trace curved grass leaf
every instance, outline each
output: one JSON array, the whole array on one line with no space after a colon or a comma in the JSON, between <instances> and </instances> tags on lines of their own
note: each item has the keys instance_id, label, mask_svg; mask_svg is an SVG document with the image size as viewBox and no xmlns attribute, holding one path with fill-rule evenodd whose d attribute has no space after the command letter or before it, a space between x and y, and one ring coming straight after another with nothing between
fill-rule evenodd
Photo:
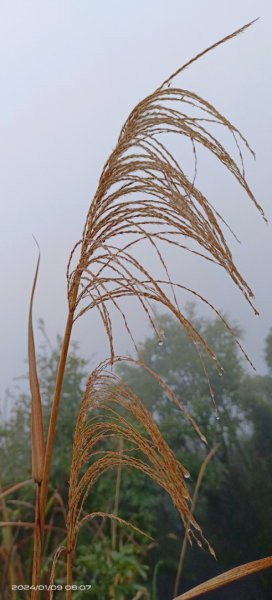
<instances>
[{"instance_id":1,"label":"curved grass leaf","mask_svg":"<svg viewBox=\"0 0 272 600\"><path fill-rule=\"evenodd\" d=\"M272 557L268 557L266 558L250 562L232 569L201 584L179 596L173 600L190 600L210 591L217 589L227 584L252 574L265 569L272 567Z\"/></svg>"},{"instance_id":2,"label":"curved grass leaf","mask_svg":"<svg viewBox=\"0 0 272 600\"><path fill-rule=\"evenodd\" d=\"M39 252L35 274L32 289L29 309L28 332L28 351L29 373L29 380L32 403L32 422L31 426L32 438L32 477L35 482L40 483L42 479L45 447L44 440L43 420L40 390L37 372L35 347L32 318L34 296L38 274L40 261L40 249Z\"/></svg>"}]
</instances>

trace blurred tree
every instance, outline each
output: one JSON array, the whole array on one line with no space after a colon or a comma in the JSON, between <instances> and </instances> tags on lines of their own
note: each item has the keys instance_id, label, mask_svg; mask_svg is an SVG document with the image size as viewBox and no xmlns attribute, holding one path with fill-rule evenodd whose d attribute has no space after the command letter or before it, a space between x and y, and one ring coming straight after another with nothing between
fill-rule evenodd
<instances>
[{"instance_id":1,"label":"blurred tree","mask_svg":"<svg viewBox=\"0 0 272 600\"><path fill-rule=\"evenodd\" d=\"M88 362L79 356L77 343L73 343L68 357L63 388L63 400L60 406L60 417L58 434L56 440L56 454L52 471L54 487L63 488L63 484L68 478L75 421L77 416L87 374L87 366ZM25 479L31 477L31 421L30 398L28 394L18 392L17 388L14 393L10 393L9 401L13 406L10 419L6 422L2 423L0 452L4 469L2 476L6 484ZM47 430L48 423L61 342L61 337L57 336L55 347L52 347L46 333L43 321L39 320L39 327L43 341L37 358L45 426Z\"/></svg>"},{"instance_id":2,"label":"blurred tree","mask_svg":"<svg viewBox=\"0 0 272 600\"><path fill-rule=\"evenodd\" d=\"M187 338L185 333L173 319L164 315L157 317L163 340L163 345L154 337L149 338L139 347L139 358L160 374L197 421L212 447L219 442L220 448L208 468L201 488L195 515L217 553L218 562L197 547L189 548L186 556L181 591L234 566L269 554L271 549L272 528L271 507L272 485L272 331L267 336L265 350L269 376L249 376L239 355L238 346L219 320L199 319L193 306L189 306L190 316L215 352L224 372L218 371ZM184 533L175 510L166 494L141 473L122 469L119 509L120 516L154 536L154 542L147 542L118 527L116 551L111 549L111 528L108 522L88 524L80 533L78 543L77 576L87 578L94 557L88 557L87 547L92 538L99 555L105 550L110 561L109 580L112 587L115 570L122 570L128 564L133 577L122 579L124 597L153 587L152 600L171 599L172 595L180 546ZM74 428L87 371L87 362L79 356L78 346L74 344L68 358L53 468L53 485L48 505L47 522L60 529L47 531L47 546L50 555L61 540L65 512L63 504L67 496L70 459ZM177 408L166 396L165 392L146 371L134 364L128 362L119 368L119 373L144 401L169 444L191 473L190 485L192 493L200 466L207 452L206 448ZM10 421L1 424L0 456L2 467L2 486L31 477L29 397L25 394L18 394ZM59 337L55 348L44 342L38 360L45 419L48 419L60 341ZM267 572L231 587L228 597L227 591L213 592L213 599L229 598L269 600L272 586L271 576ZM100 479L88 501L87 509L113 512L116 473L112 471ZM31 521L33 517L32 486L20 490L5 502L11 519ZM31 533L21 529L16 534L16 551L19 559L23 552L26 582L30 565ZM210 395L208 377L214 392L220 416L218 421ZM103 570L105 563L99 559L102 571L96 566L97 581L104 580ZM144 562L148 567L148 581L145 582L146 571L142 566ZM47 336L41 323L45 341Z\"/></svg>"},{"instance_id":3,"label":"blurred tree","mask_svg":"<svg viewBox=\"0 0 272 600\"><path fill-rule=\"evenodd\" d=\"M271 375L272 373L272 328L271 328L266 338L265 347L265 357L267 366L270 372Z\"/></svg>"},{"instance_id":4,"label":"blurred tree","mask_svg":"<svg viewBox=\"0 0 272 600\"><path fill-rule=\"evenodd\" d=\"M221 447L207 470L196 509L197 517L217 553L218 562L196 548L189 549L185 562L184 587L188 588L233 566L268 555L271 551L272 526L271 511L272 483L272 380L270 376L249 376L246 371L235 340L218 318L212 321L204 319L199 320L192 307L190 316L214 351L225 372L219 372L198 353L198 349L188 340L184 331L172 319L164 315L158 317L159 326L163 333L163 345L154 337L149 338L139 349L139 357L163 377L199 424L211 447L218 443ZM170 445L191 473L193 486L206 450L176 406L171 406L162 389L145 371L136 366L122 365L120 369L123 377L145 401ZM155 497L156 507L154 516L157 536L166 536L170 532L174 532L179 542L166 538L159 554L153 553L153 561L161 559L158 583L162 598L170 598L174 578L179 547L183 532L174 510L161 490L153 490L153 507ZM253 578L249 583L237 584L238 598L249 598L249 584L254 590L254 598L269 598L271 579L269 572L258 576L258 585L255 590ZM218 421L211 401L207 376L213 389L220 416ZM270 349L272 345L272 332L266 339L266 358L270 369ZM124 479L121 497L127 499ZM214 599L222 597L222 592L214 592ZM239 330L234 328L236 337L240 336ZM232 585L231 594L235 597L235 589Z\"/></svg>"}]
</instances>

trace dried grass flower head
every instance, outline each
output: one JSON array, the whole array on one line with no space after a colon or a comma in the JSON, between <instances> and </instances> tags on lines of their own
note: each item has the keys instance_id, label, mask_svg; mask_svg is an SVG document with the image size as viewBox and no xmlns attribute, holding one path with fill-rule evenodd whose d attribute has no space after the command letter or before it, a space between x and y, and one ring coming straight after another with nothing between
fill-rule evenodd
<instances>
[{"instance_id":1,"label":"dried grass flower head","mask_svg":"<svg viewBox=\"0 0 272 600\"><path fill-rule=\"evenodd\" d=\"M82 401L75 431L69 490L68 537L70 550L75 547L77 534L86 517L83 512L85 501L98 479L107 471L121 466L136 469L148 476L168 493L177 509L191 540L195 538L200 546L203 541L214 555L214 553L190 510L190 496L186 483L189 473L185 466L177 459L161 434L151 415L139 397L110 370L110 361L105 361L94 370L89 378ZM136 363L147 370L163 388L165 393L177 404L185 418L189 420L202 441L206 441L198 426L165 382L153 371L141 363ZM104 442L121 437L126 445L122 450L105 449ZM128 359L119 357L115 360L119 362Z\"/></svg>"},{"instance_id":2,"label":"dried grass flower head","mask_svg":"<svg viewBox=\"0 0 272 600\"><path fill-rule=\"evenodd\" d=\"M156 330L151 304L159 303L172 312L185 328L191 339L202 344L209 355L213 356L211 350L178 306L175 284L171 280L161 244L165 243L193 253L222 267L242 292L248 302L252 304L253 293L234 263L231 252L224 235L222 225L227 225L223 217L196 185L197 159L198 146L207 149L234 177L263 216L263 210L257 202L246 180L243 163L241 144L254 154L244 136L212 104L190 91L177 86L176 78L188 65L218 44L215 44L180 68L159 87L133 109L122 129L116 146L104 167L88 213L82 237L72 252L67 271L69 306L75 320L94 307L98 309L108 337L112 360L114 356L114 347L110 306L114 306L121 315L129 335L134 338L119 299L125 297L136 297ZM190 142L195 163L195 176L191 179L187 176L173 154L169 141L174 136L182 136ZM164 279L158 280L142 260L136 258L135 247L144 240L151 245L155 251L165 275ZM231 135L239 155L240 165L214 134L213 127L216 123ZM80 255L77 265L73 267L76 248ZM223 42L244 30L248 25L218 43ZM195 290L188 290L198 296Z\"/></svg>"}]
</instances>

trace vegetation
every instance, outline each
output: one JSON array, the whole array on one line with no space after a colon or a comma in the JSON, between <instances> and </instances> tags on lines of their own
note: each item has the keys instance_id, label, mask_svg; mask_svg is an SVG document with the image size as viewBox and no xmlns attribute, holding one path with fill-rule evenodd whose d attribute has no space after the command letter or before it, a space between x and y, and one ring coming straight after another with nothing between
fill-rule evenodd
<instances>
[{"instance_id":1,"label":"vegetation","mask_svg":"<svg viewBox=\"0 0 272 600\"><path fill-rule=\"evenodd\" d=\"M224 369L223 376L210 372L220 415L217 421L209 395L207 380L194 346L174 320L165 315L158 318L159 325L164 334L164 345L158 345L156 336L152 335L139 347L139 359L161 375L198 421L212 448L218 447L205 472L197 500L195 514L216 551L217 561L195 546L188 545L178 592L191 587L208 577L212 577L241 563L259 559L269 553L272 532L271 505L272 482L271 477L272 464L271 431L272 424L271 367L267 360L268 376L249 375L232 337L219 320L212 321L198 318L194 309L188 306L191 320L206 338L211 340ZM184 530L166 494L144 475L140 475L122 466L118 512L120 519L128 520L149 535L151 539L123 526L117 526L115 549L112 542L112 529L106 519L100 518L87 522L80 534L75 562L75 580L83 584L93 583L89 597L99 600L114 598L150 598L158 600L173 597L177 566ZM72 451L74 422L79 409L87 373L87 364L79 357L78 349L74 344L69 355L63 387L66 402L61 405L62 436L56 436L56 451L54 455L47 513L46 549L49 560L44 568L44 581L49 575L54 550L63 541L70 464ZM122 363L118 373L144 401L172 450L190 472L189 486L192 494L200 467L209 450L195 435L191 427L180 423L179 411L172 406L165 393L151 375L138 366ZM30 478L30 399L21 394L14 401L13 416L1 431L2 487L7 488L14 482L14 472L18 481ZM11 544L16 581L27 583L31 576L32 531L25 528L13 528ZM116 473L112 471L100 480L87 502L83 516L91 512L114 513ZM32 522L34 509L32 487L28 485L5 497L6 521ZM49 412L52 383L55 377L60 339L54 349L44 346L38 357L41 388L43 392L45 415ZM268 599L272 582L268 571L261 576L232 588L232 597L249 598L253 590L255 599ZM3 597L7 597L9 556L2 537L2 563L4 576L1 590ZM60 560L56 573L57 583L65 581L65 563ZM18 422L22 423L22 406L25 421L18 438ZM266 349L270 348L272 338L270 333L266 340ZM84 598L84 592L78 591L74 598ZM220 589L218 598L223 597Z\"/></svg>"},{"instance_id":2,"label":"vegetation","mask_svg":"<svg viewBox=\"0 0 272 600\"><path fill-rule=\"evenodd\" d=\"M166 260L166 247L189 251L199 258L222 267L257 314L252 302L253 293L236 267L222 229L227 223L196 185L198 147L208 150L235 178L264 218L263 212L246 181L240 144L252 151L242 134L208 102L194 93L176 86L176 77L194 61L211 49L242 32L249 24L198 55L165 80L162 85L134 108L122 129L116 146L106 163L88 213L82 236L71 252L67 270L68 315L63 338L48 360L43 356L37 362L32 321L33 305L39 267L38 260L30 302L28 337L29 379L31 395L31 425L28 420L28 404L25 396L13 418L21 424L20 482L8 488L9 471L1 476L5 487L1 495L3 518L3 554L6 566L5 580L9 586L26 571L31 585L31 600L38 599L41 585L58 580L65 586L66 600L72 599L73 575L88 573L102 553L107 564L105 579L103 561L93 577L102 588L87 590L93 597L134 598L148 597L149 592L145 582L147 571L138 558L157 550L157 543L147 538L146 546L139 542L148 512L149 527L157 539L156 505L161 493L160 509L163 526L161 534L169 551L166 561L169 566L170 546L177 511L186 541L206 548L213 558L216 533L210 523L205 534L192 511L188 466L195 478L206 455L203 447L208 441L216 449L221 428L220 445L206 479L212 478L211 499L205 494L199 508L200 518L210 507L213 523L217 518L218 489L227 484L228 472L226 467L245 435L249 456L252 431L244 429L245 419L254 413L258 388L245 411L241 402L231 403L242 373L234 349L239 347L248 361L235 332L213 306L197 292L171 280ZM109 344L109 358L96 367L88 377L82 394L85 364L71 349L70 341L75 321L94 308L98 310ZM128 334L137 348L122 300L133 296L152 324L157 344L151 355L152 339L140 352L137 360L116 356L111 309L118 311ZM208 304L218 318L213 325L201 322L181 309L178 302L179 289ZM171 143L175 135L190 143L196 170L192 179L186 175L171 151ZM192 345L180 367L174 353L163 361L161 352L166 342L168 328L172 328L173 340L181 335ZM156 256L162 274L159 279L137 255L137 249L144 243ZM224 576L224 583L271 565L272 557L239 568ZM221 127L229 133L237 148L239 164L213 132ZM132 502L133 492L147 477L148 497L146 507ZM35 504L28 474L22 482L26 454L31 444L32 476L36 490ZM157 583L165 563L161 555L156 560L151 594L156 597ZM33 559L22 560L22 549L29 546L29 537L23 535L24 528L33 531ZM169 315L164 322L154 310L154 303L166 308L182 329L179 335ZM10 422L4 433L2 449L5 466L14 423ZM7 498L11 491L21 493L25 486L24 500L16 499L10 518ZM227 351L231 368L230 382L223 384L224 358ZM269 419L268 403L259 402L259 424ZM138 475L136 488L129 483L126 468ZM86 556L86 535L91 537L91 556ZM25 507L27 520L19 521L15 516ZM240 476L244 467L239 453L238 470ZM19 544L14 542L14 520ZM164 513L169 498L173 507ZM126 497L132 491L130 502L123 504ZM266 353L269 359L269 337ZM215 396L216 385L220 402ZM76 589L78 598L83 590Z\"/></svg>"}]
</instances>

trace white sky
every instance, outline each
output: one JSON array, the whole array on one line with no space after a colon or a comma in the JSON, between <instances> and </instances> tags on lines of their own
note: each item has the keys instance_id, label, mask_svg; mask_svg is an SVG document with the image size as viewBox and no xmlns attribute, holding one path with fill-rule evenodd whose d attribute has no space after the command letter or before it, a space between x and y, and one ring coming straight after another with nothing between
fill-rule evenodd
<instances>
[{"instance_id":1,"label":"white sky","mask_svg":"<svg viewBox=\"0 0 272 600\"><path fill-rule=\"evenodd\" d=\"M62 333L66 314L65 276L67 259L73 245L80 237L86 213L104 163L115 144L120 128L135 104L156 87L181 64L212 43L256 17L262 17L250 30L207 56L190 68L178 81L182 87L195 91L211 102L247 136L257 155L256 163L248 156L246 162L248 180L270 222L267 227L245 197L221 171L211 171L209 160L200 167L200 177L218 208L224 213L243 244L231 243L238 266L254 290L261 317L257 320L229 281L215 270L206 273L202 263L193 267L186 255L182 255L178 265L171 265L175 279L198 288L245 330L245 347L259 370L263 370L263 340L272 322L271 306L271 194L269 180L271 165L271 38L272 4L267 0L211 0L186 2L181 0L76 0L31 0L2 0L0 7L1 171L1 253L1 339L0 394L11 382L13 377L25 371L28 305L36 258L32 232L38 240L43 254L35 303L35 318L44 318L49 336L53 341L57 332ZM88 357L96 351L100 359L107 349L96 315L88 315L74 335L81 343L82 353ZM142 339L147 333L147 323L137 315L137 338ZM117 350L124 353L130 348L125 334L119 331Z\"/></svg>"}]
</instances>

